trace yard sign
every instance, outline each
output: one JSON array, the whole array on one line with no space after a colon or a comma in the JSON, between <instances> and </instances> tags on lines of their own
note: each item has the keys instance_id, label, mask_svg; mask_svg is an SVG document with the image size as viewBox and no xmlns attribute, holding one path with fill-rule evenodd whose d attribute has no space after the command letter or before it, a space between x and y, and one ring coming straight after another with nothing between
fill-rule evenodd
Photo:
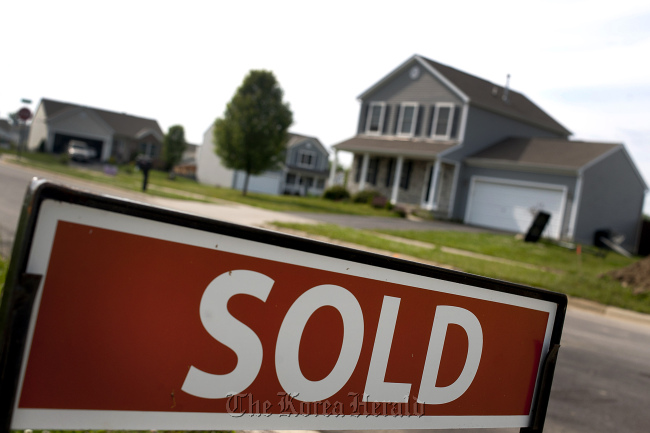
<instances>
[{"instance_id":1,"label":"yard sign","mask_svg":"<svg viewBox=\"0 0 650 433\"><path fill-rule=\"evenodd\" d=\"M2 362L0 419L8 419L4 429L164 429L168 430L259 429L366 429L515 427L538 432L542 428L566 306L563 295L275 233L182 214L116 199L81 192L36 180L28 190L2 303Z\"/></svg>"}]
</instances>

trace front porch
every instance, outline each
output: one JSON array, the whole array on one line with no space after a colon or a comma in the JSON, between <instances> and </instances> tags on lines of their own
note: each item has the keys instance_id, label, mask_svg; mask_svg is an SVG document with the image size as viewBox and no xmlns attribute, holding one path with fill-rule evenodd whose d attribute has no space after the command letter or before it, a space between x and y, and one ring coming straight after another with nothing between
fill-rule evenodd
<instances>
[{"instance_id":1,"label":"front porch","mask_svg":"<svg viewBox=\"0 0 650 433\"><path fill-rule=\"evenodd\" d=\"M369 189L376 191L389 199L392 204L399 204L415 206L431 211L443 218L449 218L453 207L453 201L458 170L457 164L436 158L432 159L424 159L401 155L373 154L369 153L355 153L347 188L353 193ZM336 152L333 167L337 164L338 156ZM330 172L330 183L334 181Z\"/></svg>"}]
</instances>

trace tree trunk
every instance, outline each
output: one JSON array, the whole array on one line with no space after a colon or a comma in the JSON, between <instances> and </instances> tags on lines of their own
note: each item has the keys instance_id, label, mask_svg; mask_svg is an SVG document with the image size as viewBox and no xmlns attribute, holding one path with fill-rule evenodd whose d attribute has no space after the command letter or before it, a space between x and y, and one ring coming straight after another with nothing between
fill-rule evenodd
<instances>
[{"instance_id":1,"label":"tree trunk","mask_svg":"<svg viewBox=\"0 0 650 433\"><path fill-rule=\"evenodd\" d=\"M247 195L248 186L250 173L247 171L246 172L243 189L242 191L242 195L245 196Z\"/></svg>"}]
</instances>

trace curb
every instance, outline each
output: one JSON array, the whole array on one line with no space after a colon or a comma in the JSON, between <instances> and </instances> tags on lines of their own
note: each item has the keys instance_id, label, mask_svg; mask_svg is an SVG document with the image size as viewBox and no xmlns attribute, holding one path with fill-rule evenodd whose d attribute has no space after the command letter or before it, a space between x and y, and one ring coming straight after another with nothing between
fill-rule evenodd
<instances>
[{"instance_id":1,"label":"curb","mask_svg":"<svg viewBox=\"0 0 650 433\"><path fill-rule=\"evenodd\" d=\"M604 305L596 302L578 298L568 297L568 308L574 308L588 311L608 317L629 321L650 326L650 315L620 308L618 307Z\"/></svg>"}]
</instances>

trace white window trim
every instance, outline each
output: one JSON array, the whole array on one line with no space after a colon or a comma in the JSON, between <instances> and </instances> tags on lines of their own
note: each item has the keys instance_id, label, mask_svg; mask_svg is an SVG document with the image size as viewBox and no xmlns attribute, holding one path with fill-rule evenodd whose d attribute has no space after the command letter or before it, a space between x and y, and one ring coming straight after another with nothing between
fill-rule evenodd
<instances>
[{"instance_id":1,"label":"white window trim","mask_svg":"<svg viewBox=\"0 0 650 433\"><path fill-rule=\"evenodd\" d=\"M436 103L435 106L435 111L431 127L431 138L436 139L445 140L449 140L451 136L451 131L452 131L455 108L455 104L451 103ZM446 107L450 109L450 112L447 124L446 134L442 135L436 135L436 131L438 122L438 118L440 109Z\"/></svg>"},{"instance_id":2,"label":"white window trim","mask_svg":"<svg viewBox=\"0 0 650 433\"><path fill-rule=\"evenodd\" d=\"M400 104L400 113L398 121L397 134L398 136L411 137L414 135L416 127L419 110L419 104L416 102L404 102ZM413 107L414 109L412 122L411 127L409 132L402 132L402 127L405 109L407 107Z\"/></svg>"},{"instance_id":3,"label":"white window trim","mask_svg":"<svg viewBox=\"0 0 650 433\"><path fill-rule=\"evenodd\" d=\"M315 166L316 156L316 152L310 150L300 149L298 152L297 162L297 166L305 168L312 168ZM310 164L306 164L301 161L304 154L311 155L311 162Z\"/></svg>"},{"instance_id":4,"label":"white window trim","mask_svg":"<svg viewBox=\"0 0 650 433\"><path fill-rule=\"evenodd\" d=\"M367 115L365 133L368 135L381 135L383 127L384 121L386 102L371 102L369 105L369 109ZM380 112L378 130L376 131L370 131L370 127L372 116L373 108L377 106L381 107Z\"/></svg>"}]
</instances>

